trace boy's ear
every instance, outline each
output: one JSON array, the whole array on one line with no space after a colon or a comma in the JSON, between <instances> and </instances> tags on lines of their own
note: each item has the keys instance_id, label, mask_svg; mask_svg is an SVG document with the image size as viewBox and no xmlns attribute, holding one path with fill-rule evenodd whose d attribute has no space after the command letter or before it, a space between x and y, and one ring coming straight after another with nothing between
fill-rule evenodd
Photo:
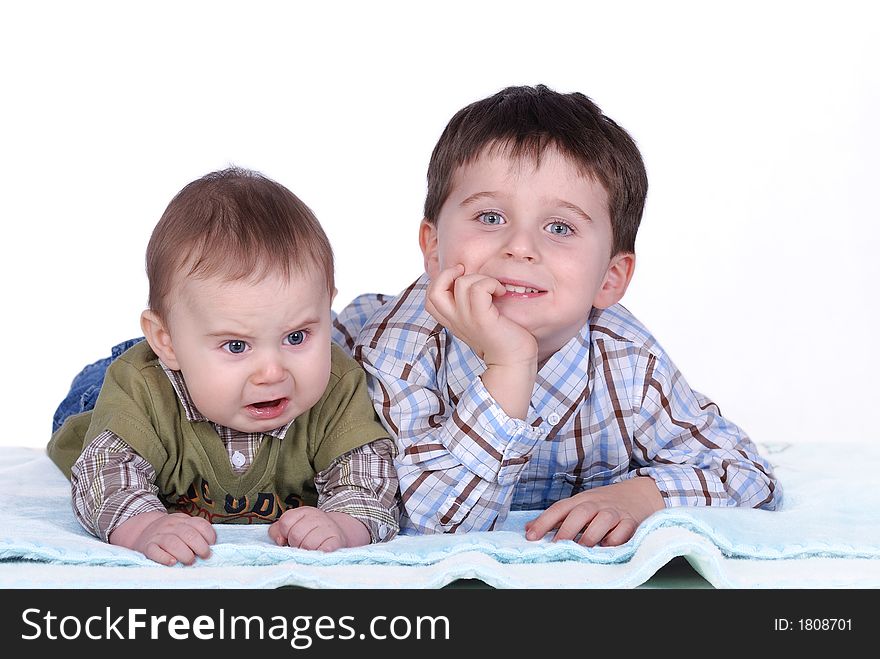
<instances>
[{"instance_id":1,"label":"boy's ear","mask_svg":"<svg viewBox=\"0 0 880 659\"><path fill-rule=\"evenodd\" d=\"M140 323L143 333L152 350L167 367L173 370L180 370L173 347L170 334L164 322L158 314L148 308L141 315Z\"/></svg>"},{"instance_id":2,"label":"boy's ear","mask_svg":"<svg viewBox=\"0 0 880 659\"><path fill-rule=\"evenodd\" d=\"M604 278L602 285L593 302L593 307L604 309L616 304L624 295L634 273L635 261L635 253L620 253L612 257Z\"/></svg>"},{"instance_id":3,"label":"boy's ear","mask_svg":"<svg viewBox=\"0 0 880 659\"><path fill-rule=\"evenodd\" d=\"M419 242L421 250L423 254L425 271L433 280L440 272L438 252L438 242L437 229L435 224L429 223L427 219L423 219L420 226L419 233Z\"/></svg>"}]
</instances>

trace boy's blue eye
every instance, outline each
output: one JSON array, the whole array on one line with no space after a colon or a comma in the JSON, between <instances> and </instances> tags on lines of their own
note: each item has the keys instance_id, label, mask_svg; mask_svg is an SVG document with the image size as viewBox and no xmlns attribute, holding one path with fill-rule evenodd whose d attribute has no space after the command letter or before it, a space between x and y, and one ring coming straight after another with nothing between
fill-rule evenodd
<instances>
[{"instance_id":1,"label":"boy's blue eye","mask_svg":"<svg viewBox=\"0 0 880 659\"><path fill-rule=\"evenodd\" d=\"M288 344L293 345L299 345L304 341L305 335L303 331L294 331L286 337Z\"/></svg>"},{"instance_id":2,"label":"boy's blue eye","mask_svg":"<svg viewBox=\"0 0 880 659\"><path fill-rule=\"evenodd\" d=\"M226 349L231 353L236 354L240 354L244 352L246 348L246 342L239 340L232 340L225 344Z\"/></svg>"},{"instance_id":3,"label":"boy's blue eye","mask_svg":"<svg viewBox=\"0 0 880 659\"><path fill-rule=\"evenodd\" d=\"M478 219L484 224L488 225L493 226L499 225L504 223L504 219L499 213L491 212L485 212L480 214Z\"/></svg>"},{"instance_id":4,"label":"boy's blue eye","mask_svg":"<svg viewBox=\"0 0 880 659\"><path fill-rule=\"evenodd\" d=\"M572 232L572 228L567 224L560 222L554 222L549 224L547 228L550 233L556 236L569 236Z\"/></svg>"}]
</instances>

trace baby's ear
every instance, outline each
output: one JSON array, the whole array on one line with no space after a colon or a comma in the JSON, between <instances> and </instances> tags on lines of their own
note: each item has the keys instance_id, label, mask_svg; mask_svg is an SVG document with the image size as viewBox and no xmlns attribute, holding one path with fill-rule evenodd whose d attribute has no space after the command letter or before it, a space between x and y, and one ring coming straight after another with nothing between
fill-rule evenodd
<instances>
[{"instance_id":1,"label":"baby's ear","mask_svg":"<svg viewBox=\"0 0 880 659\"><path fill-rule=\"evenodd\" d=\"M631 253L620 253L612 257L604 278L602 285L593 302L594 307L603 309L611 306L620 301L627 289L634 272L635 262L635 255Z\"/></svg>"},{"instance_id":2,"label":"baby's ear","mask_svg":"<svg viewBox=\"0 0 880 659\"><path fill-rule=\"evenodd\" d=\"M438 237L436 224L430 223L427 219L423 219L420 226L419 233L419 242L421 250L423 254L425 272L433 279L439 274L440 270L438 252Z\"/></svg>"},{"instance_id":3,"label":"baby's ear","mask_svg":"<svg viewBox=\"0 0 880 659\"><path fill-rule=\"evenodd\" d=\"M165 323L159 315L152 310L148 309L141 313L140 323L144 335L152 350L167 367L173 370L181 370L174 351L170 334Z\"/></svg>"}]
</instances>

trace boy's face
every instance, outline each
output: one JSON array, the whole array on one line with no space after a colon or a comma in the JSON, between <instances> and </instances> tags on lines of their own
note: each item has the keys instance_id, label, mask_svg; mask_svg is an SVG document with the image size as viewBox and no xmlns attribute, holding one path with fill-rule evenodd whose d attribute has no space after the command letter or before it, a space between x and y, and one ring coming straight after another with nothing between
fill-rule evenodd
<instances>
[{"instance_id":1,"label":"boy's face","mask_svg":"<svg viewBox=\"0 0 880 659\"><path fill-rule=\"evenodd\" d=\"M164 354L153 347L166 366L182 372L189 392L197 409L211 421L244 432L264 432L282 426L313 406L322 396L328 383L330 370L330 307L332 298L321 275L292 272L290 278L270 274L258 283L243 281L226 282L219 278L198 279L181 277L170 304Z\"/></svg>"},{"instance_id":2,"label":"boy's face","mask_svg":"<svg viewBox=\"0 0 880 659\"><path fill-rule=\"evenodd\" d=\"M500 313L530 331L537 338L540 360L555 352L580 331L593 306L604 308L613 304L622 296L633 270L634 254L611 256L612 234L607 195L603 185L581 174L578 168L554 148L546 149L537 168L531 158L513 159L501 149L485 150L476 160L459 168L435 226L423 221L420 237L427 272L433 279L442 270L462 263L466 274L482 274L498 280L507 287L509 293L493 301Z\"/></svg>"}]
</instances>

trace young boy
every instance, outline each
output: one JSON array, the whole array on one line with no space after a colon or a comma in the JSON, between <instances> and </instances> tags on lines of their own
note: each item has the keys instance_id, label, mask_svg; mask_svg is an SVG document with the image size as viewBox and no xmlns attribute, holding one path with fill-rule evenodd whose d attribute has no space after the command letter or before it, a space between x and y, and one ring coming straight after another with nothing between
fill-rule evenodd
<instances>
[{"instance_id":1,"label":"young boy","mask_svg":"<svg viewBox=\"0 0 880 659\"><path fill-rule=\"evenodd\" d=\"M373 296L358 297L336 320L337 329L349 335L356 359L365 367L375 408L398 443L397 469L405 512L400 524L404 530L428 533L494 529L512 509L545 510L526 526L526 538L536 540L556 528L555 539L577 539L583 546L624 544L644 519L665 506L742 506L776 509L782 493L769 465L743 431L722 416L716 404L692 390L652 335L620 303L634 272L636 236L647 191L647 177L639 151L630 136L582 94L561 94L539 86L509 88L460 110L450 121L434 150L428 169L428 191L419 239L426 273L384 306Z\"/></svg>"},{"instance_id":2,"label":"young boy","mask_svg":"<svg viewBox=\"0 0 880 659\"><path fill-rule=\"evenodd\" d=\"M68 417L47 446L49 455L71 480L75 515L86 529L107 542L135 549L160 564L193 563L196 556L207 557L216 538L211 522L271 522L267 533L276 544L327 551L391 539L398 532L397 481L393 468L394 445L374 414L361 367L336 346L331 346L331 301L335 294L332 251L325 234L310 210L286 188L252 171L231 169L210 174L187 185L171 201L151 236L146 255L150 305L140 318L146 342L138 342L109 365L94 410Z\"/></svg>"}]
</instances>

